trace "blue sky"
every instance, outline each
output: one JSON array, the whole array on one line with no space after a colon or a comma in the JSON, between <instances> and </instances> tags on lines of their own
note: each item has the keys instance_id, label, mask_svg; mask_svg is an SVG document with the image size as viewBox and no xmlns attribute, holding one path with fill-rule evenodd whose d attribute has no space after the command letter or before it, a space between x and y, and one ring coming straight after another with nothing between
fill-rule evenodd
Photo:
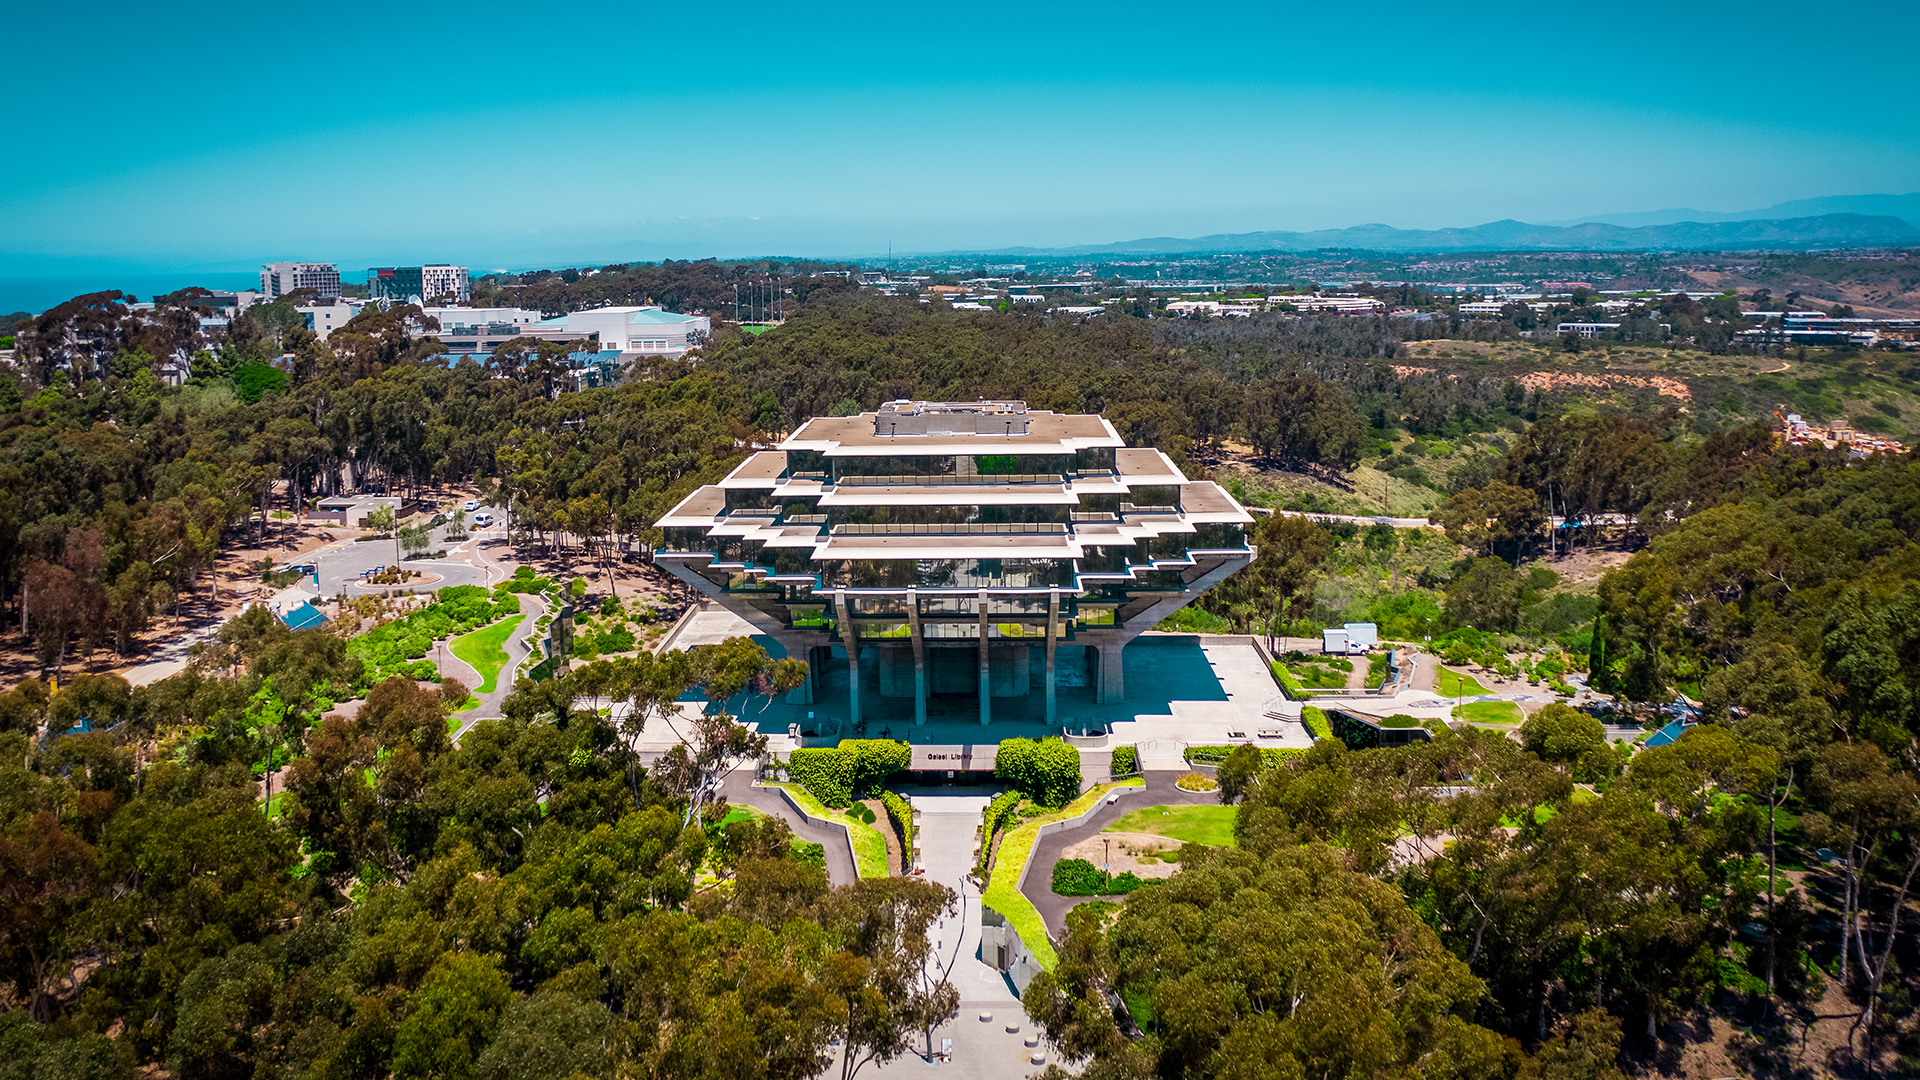
<instances>
[{"instance_id":1,"label":"blue sky","mask_svg":"<svg viewBox=\"0 0 1920 1080\"><path fill-rule=\"evenodd\" d=\"M1814 9L1788 4L1471 6L889 5L408 4L361 7L169 8L124 4L29 4L9 19L11 167L0 171L0 277L143 269L243 269L273 258L324 259L350 270L385 262L457 261L482 269L700 255L844 254L1110 242L1133 237L1385 224L1426 228L1671 207L1737 211L1802 197L1920 190L1920 124L1901 56L1880 46L1920 32L1920 4L1839 2Z\"/></svg>"}]
</instances>

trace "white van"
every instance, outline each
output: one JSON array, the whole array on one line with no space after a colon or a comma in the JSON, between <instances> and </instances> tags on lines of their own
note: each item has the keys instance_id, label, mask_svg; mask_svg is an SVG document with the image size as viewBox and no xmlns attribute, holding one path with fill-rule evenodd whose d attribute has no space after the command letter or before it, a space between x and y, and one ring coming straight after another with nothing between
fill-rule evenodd
<instances>
[{"instance_id":1,"label":"white van","mask_svg":"<svg viewBox=\"0 0 1920 1080\"><path fill-rule=\"evenodd\" d=\"M472 519L475 527L482 530L491 528L494 522L492 514L488 511L483 510L475 513Z\"/></svg>"}]
</instances>

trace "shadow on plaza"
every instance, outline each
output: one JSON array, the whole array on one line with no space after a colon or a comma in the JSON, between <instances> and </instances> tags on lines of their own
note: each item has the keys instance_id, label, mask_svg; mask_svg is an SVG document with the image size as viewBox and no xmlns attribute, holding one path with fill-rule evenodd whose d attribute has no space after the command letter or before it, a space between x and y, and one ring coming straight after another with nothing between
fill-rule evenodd
<instances>
[{"instance_id":1,"label":"shadow on plaza","mask_svg":"<svg viewBox=\"0 0 1920 1080\"><path fill-rule=\"evenodd\" d=\"M836 645L812 704L793 704L783 700L743 694L727 702L727 709L765 734L785 733L794 724L821 737L902 739L914 743L970 743L1059 734L1063 728L1076 733L1145 715L1168 715L1172 701L1227 701L1227 696L1197 637L1186 635L1156 635L1137 638L1122 653L1125 699L1117 703L1097 704L1083 646L1062 645L1056 650L1056 724L1048 726L1044 718L1044 670L1039 649L1033 650L1031 689L1021 696L990 698L991 724L983 730L977 694L936 694L929 697L926 726L916 727L912 698L883 696L871 646L863 654L862 728L852 723L848 666L844 650ZM784 649L770 637L754 637L775 658L785 657Z\"/></svg>"}]
</instances>

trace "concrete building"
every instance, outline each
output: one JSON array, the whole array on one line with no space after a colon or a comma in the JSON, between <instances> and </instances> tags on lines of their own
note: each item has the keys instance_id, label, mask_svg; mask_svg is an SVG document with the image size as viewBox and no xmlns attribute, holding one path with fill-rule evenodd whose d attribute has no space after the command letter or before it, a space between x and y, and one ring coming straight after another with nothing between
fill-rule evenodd
<instances>
[{"instance_id":1,"label":"concrete building","mask_svg":"<svg viewBox=\"0 0 1920 1080\"><path fill-rule=\"evenodd\" d=\"M901 400L857 416L811 419L772 451L756 453L718 484L700 488L657 522L665 537L655 562L810 664L810 679L789 701L812 704L833 664L846 668L846 698L822 703L851 713L854 731L863 730L867 713L912 712L915 726L927 725L930 700L939 703L938 716L992 722L996 706L1056 725L1058 694L1067 687L1090 706L1124 699L1122 650L1131 640L1252 561L1244 530L1253 518L1218 485L1188 479L1157 449L1130 449L1102 416L1030 411L1020 400L944 403Z\"/></svg>"},{"instance_id":2,"label":"concrete building","mask_svg":"<svg viewBox=\"0 0 1920 1080\"><path fill-rule=\"evenodd\" d=\"M452 296L459 304L471 300L471 287L468 267L445 264L430 264L426 266L369 268L367 282L371 298L401 302L422 303Z\"/></svg>"},{"instance_id":3,"label":"concrete building","mask_svg":"<svg viewBox=\"0 0 1920 1080\"><path fill-rule=\"evenodd\" d=\"M1621 324L1608 322L1559 322L1555 332L1562 335L1576 334L1584 338L1596 338L1609 331L1618 329Z\"/></svg>"},{"instance_id":4,"label":"concrete building","mask_svg":"<svg viewBox=\"0 0 1920 1080\"><path fill-rule=\"evenodd\" d=\"M707 316L677 314L655 307L608 307L575 312L542 321L536 326L588 335L597 335L601 348L619 351L628 360L643 357L678 357L704 341L711 331L711 320Z\"/></svg>"},{"instance_id":5,"label":"concrete building","mask_svg":"<svg viewBox=\"0 0 1920 1080\"><path fill-rule=\"evenodd\" d=\"M311 263L279 262L266 264L260 274L261 292L266 300L275 300L297 289L313 289L320 298L335 298L341 295L340 274L333 263Z\"/></svg>"},{"instance_id":6,"label":"concrete building","mask_svg":"<svg viewBox=\"0 0 1920 1080\"><path fill-rule=\"evenodd\" d=\"M306 327L324 341L334 331L345 325L367 305L367 301L354 300L326 304L302 305L295 308L304 320Z\"/></svg>"}]
</instances>

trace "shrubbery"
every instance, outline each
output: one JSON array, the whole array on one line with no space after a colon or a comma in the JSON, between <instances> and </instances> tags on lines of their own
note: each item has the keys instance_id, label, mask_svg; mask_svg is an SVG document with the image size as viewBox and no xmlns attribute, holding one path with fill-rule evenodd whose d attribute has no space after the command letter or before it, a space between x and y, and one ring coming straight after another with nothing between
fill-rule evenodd
<instances>
[{"instance_id":1,"label":"shrubbery","mask_svg":"<svg viewBox=\"0 0 1920 1080\"><path fill-rule=\"evenodd\" d=\"M1130 871L1114 876L1102 871L1086 859L1063 859L1055 863L1052 878L1052 889L1056 894L1066 896L1090 896L1126 894L1150 883Z\"/></svg>"},{"instance_id":2,"label":"shrubbery","mask_svg":"<svg viewBox=\"0 0 1920 1080\"><path fill-rule=\"evenodd\" d=\"M1136 746L1130 745L1124 745L1115 748L1113 752L1111 770L1113 777L1119 777L1129 775L1139 771Z\"/></svg>"},{"instance_id":3,"label":"shrubbery","mask_svg":"<svg viewBox=\"0 0 1920 1080\"><path fill-rule=\"evenodd\" d=\"M902 868L904 873L911 865L914 851L914 842L911 809L906 800L896 793L882 788L878 796L899 839L902 851Z\"/></svg>"},{"instance_id":4,"label":"shrubbery","mask_svg":"<svg viewBox=\"0 0 1920 1080\"><path fill-rule=\"evenodd\" d=\"M1056 738L1040 739L1013 738L1000 742L996 758L995 776L1008 782L1042 805L1055 808L1063 806L1079 794L1081 782L1080 756L1077 749Z\"/></svg>"},{"instance_id":5,"label":"shrubbery","mask_svg":"<svg viewBox=\"0 0 1920 1080\"><path fill-rule=\"evenodd\" d=\"M851 803L853 788L853 758L836 748L797 748L790 753L788 769L791 779L802 786L823 804L830 807L845 807Z\"/></svg>"},{"instance_id":6,"label":"shrubbery","mask_svg":"<svg viewBox=\"0 0 1920 1080\"><path fill-rule=\"evenodd\" d=\"M513 578L500 587L511 593L535 594L542 593L554 585L551 578L536 576L534 569L528 564L517 567Z\"/></svg>"},{"instance_id":7,"label":"shrubbery","mask_svg":"<svg viewBox=\"0 0 1920 1080\"><path fill-rule=\"evenodd\" d=\"M824 804L835 807L845 807L856 797L869 797L887 776L907 768L912 760L908 744L894 740L871 739L867 740L845 740L836 748L804 748L793 751L789 760L789 774Z\"/></svg>"},{"instance_id":8,"label":"shrubbery","mask_svg":"<svg viewBox=\"0 0 1920 1080\"><path fill-rule=\"evenodd\" d=\"M440 589L435 603L351 639L347 646L348 653L361 659L366 668L362 676L362 690L397 673L422 681L439 681L433 662L422 659L438 639L460 635L521 611L518 599L501 590L491 591L478 586L451 586Z\"/></svg>"},{"instance_id":9,"label":"shrubbery","mask_svg":"<svg viewBox=\"0 0 1920 1080\"><path fill-rule=\"evenodd\" d=\"M998 832L1011 825L1018 816L1017 811L1023 797L1019 791L1006 791L995 797L984 811L977 873L984 876L991 853L994 839Z\"/></svg>"},{"instance_id":10,"label":"shrubbery","mask_svg":"<svg viewBox=\"0 0 1920 1080\"><path fill-rule=\"evenodd\" d=\"M1225 761L1239 746L1248 744L1227 745L1188 746L1184 753L1189 764L1206 764L1217 765ZM1273 767L1292 759L1304 756L1309 752L1303 748L1284 748L1260 747L1264 767Z\"/></svg>"},{"instance_id":11,"label":"shrubbery","mask_svg":"<svg viewBox=\"0 0 1920 1080\"><path fill-rule=\"evenodd\" d=\"M1303 707L1302 722L1310 736L1315 740L1328 739L1334 736L1327 714L1318 707L1308 705Z\"/></svg>"}]
</instances>

